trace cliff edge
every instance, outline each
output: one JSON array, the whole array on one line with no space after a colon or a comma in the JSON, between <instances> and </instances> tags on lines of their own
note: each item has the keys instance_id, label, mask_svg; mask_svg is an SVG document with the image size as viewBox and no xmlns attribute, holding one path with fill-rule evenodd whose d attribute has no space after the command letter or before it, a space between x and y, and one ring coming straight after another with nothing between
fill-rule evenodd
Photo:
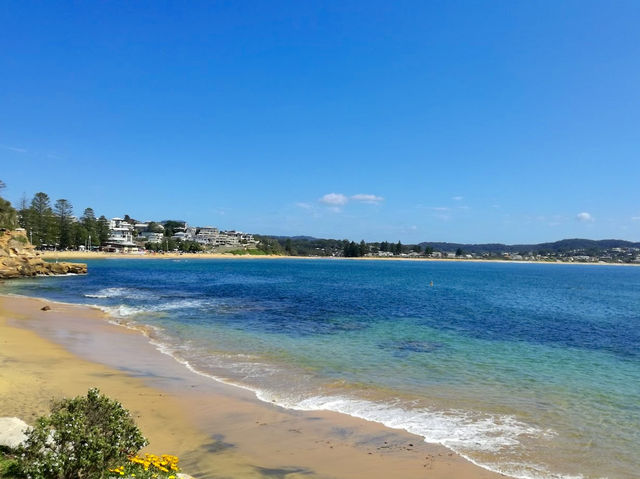
<instances>
[{"instance_id":1,"label":"cliff edge","mask_svg":"<svg viewBox=\"0 0 640 479\"><path fill-rule=\"evenodd\" d=\"M54 275L74 273L75 274L87 274L87 264L61 262L55 263L49 263L40 258L34 248L29 241L24 230L20 229L16 230L0 230L0 279L7 279L43 275Z\"/></svg>"}]
</instances>

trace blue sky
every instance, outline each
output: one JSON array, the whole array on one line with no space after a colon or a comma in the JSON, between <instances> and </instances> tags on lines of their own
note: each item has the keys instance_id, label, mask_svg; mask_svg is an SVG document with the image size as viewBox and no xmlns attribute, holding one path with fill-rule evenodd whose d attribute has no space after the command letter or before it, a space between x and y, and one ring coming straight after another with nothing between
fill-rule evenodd
<instances>
[{"instance_id":1,"label":"blue sky","mask_svg":"<svg viewBox=\"0 0 640 479\"><path fill-rule=\"evenodd\" d=\"M309 235L371 241L540 242L572 237L640 239L640 2L579 1L253 2L2 2L0 13L0 178L8 185L2 194L15 203L40 191L71 201L78 215L87 205L108 216L130 215L141 220L180 218L197 225L213 225L264 234Z\"/></svg>"}]
</instances>

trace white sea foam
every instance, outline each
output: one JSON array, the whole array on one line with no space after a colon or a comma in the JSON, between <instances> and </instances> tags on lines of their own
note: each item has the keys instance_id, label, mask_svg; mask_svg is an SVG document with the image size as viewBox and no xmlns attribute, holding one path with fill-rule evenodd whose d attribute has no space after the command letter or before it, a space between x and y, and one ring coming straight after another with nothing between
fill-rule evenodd
<instances>
[{"instance_id":1,"label":"white sea foam","mask_svg":"<svg viewBox=\"0 0 640 479\"><path fill-rule=\"evenodd\" d=\"M210 304L205 300L192 300L185 299L181 300L169 301L157 304L139 305L134 306L123 304L112 306L97 305L99 308L111 315L122 318L143 314L150 314L176 310L204 308Z\"/></svg>"},{"instance_id":2,"label":"white sea foam","mask_svg":"<svg viewBox=\"0 0 640 479\"><path fill-rule=\"evenodd\" d=\"M113 287L109 288L105 288L100 290L95 293L88 293L83 296L93 298L99 298L103 299L108 298L114 298L119 297L137 300L154 299L156 296L151 293L131 288L119 287Z\"/></svg>"},{"instance_id":3,"label":"white sea foam","mask_svg":"<svg viewBox=\"0 0 640 479\"><path fill-rule=\"evenodd\" d=\"M519 479L582 479L584 476L571 476L552 473L542 465L523 462L482 463L473 459L473 452L491 453L499 456L520 447L522 439L531 438L544 438L549 439L555 435L553 431L541 429L518 420L514 416L485 414L456 410L437 411L426 409L413 409L342 396L315 396L300 400L289 401L274 396L264 391L256 390L256 396L265 402L274 403L286 408L305 411L328 410L379 423L394 429L401 429L424 438L425 442L439 444L452 450L480 467Z\"/></svg>"},{"instance_id":4,"label":"white sea foam","mask_svg":"<svg viewBox=\"0 0 640 479\"><path fill-rule=\"evenodd\" d=\"M545 433L542 430L519 421L510 416L490 415L481 415L459 410L435 411L424 409L412 410L386 404L381 404L366 400L336 396L315 396L293 403L282 402L284 407L300 410L330 410L381 423L390 428L401 429L423 437L428 442L441 444L453 448L498 452L504 448L513 447L520 443L519 438L526 436L539 436ZM271 402L272 398L263 397L263 400Z\"/></svg>"}]
</instances>

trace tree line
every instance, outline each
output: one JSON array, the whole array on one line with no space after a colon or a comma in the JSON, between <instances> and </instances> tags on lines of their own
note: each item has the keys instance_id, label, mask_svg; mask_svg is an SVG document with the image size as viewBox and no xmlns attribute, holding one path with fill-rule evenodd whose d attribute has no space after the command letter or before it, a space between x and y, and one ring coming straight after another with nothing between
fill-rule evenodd
<instances>
[{"instance_id":1,"label":"tree line","mask_svg":"<svg viewBox=\"0 0 640 479\"><path fill-rule=\"evenodd\" d=\"M97 219L92 208L86 208L78 221L74 220L72 203L65 199L59 199L52 205L49 196L43 192L37 192L29 203L25 197L21 201L19 206L16 210L7 199L0 198L0 228L12 229L20 226L25 229L30 240L36 247L57 247L62 249L73 248L90 244L99 245L109 238L109 221L103 216ZM6 185L0 180L0 190Z\"/></svg>"},{"instance_id":2,"label":"tree line","mask_svg":"<svg viewBox=\"0 0 640 479\"><path fill-rule=\"evenodd\" d=\"M75 218L72 204L67 199L59 199L52 205L49 196L43 192L37 192L29 203L24 197L17 210L17 217L19 226L25 229L30 240L36 247L45 248L76 249L82 246L88 247L93 246L98 246L109 239L109 220L103 215L97 218L93 209L89 207L84 210L79 219Z\"/></svg>"},{"instance_id":3,"label":"tree line","mask_svg":"<svg viewBox=\"0 0 640 479\"><path fill-rule=\"evenodd\" d=\"M387 252L394 255L398 255L411 252L415 252L429 257L435 250L429 246L421 247L421 245L405 245L400 242L394 243L384 241L367 243L363 240L359 243L347 240L324 239L305 237L279 237L255 235L256 239L260 241L258 249L268 254L282 254L294 256L332 256L359 257L380 252Z\"/></svg>"}]
</instances>

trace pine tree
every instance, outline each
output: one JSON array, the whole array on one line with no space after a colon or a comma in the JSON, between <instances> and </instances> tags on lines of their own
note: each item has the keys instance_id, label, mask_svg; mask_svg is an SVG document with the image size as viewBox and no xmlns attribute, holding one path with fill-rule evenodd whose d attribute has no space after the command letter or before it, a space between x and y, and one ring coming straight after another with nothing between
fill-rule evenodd
<instances>
[{"instance_id":1,"label":"pine tree","mask_svg":"<svg viewBox=\"0 0 640 479\"><path fill-rule=\"evenodd\" d=\"M359 247L358 256L362 257L366 255L368 251L368 248L364 240L361 240Z\"/></svg>"},{"instance_id":2,"label":"pine tree","mask_svg":"<svg viewBox=\"0 0 640 479\"><path fill-rule=\"evenodd\" d=\"M110 234L109 227L109 222L103 214L98 220L96 229L98 240L99 240L97 244L103 245L108 239Z\"/></svg>"},{"instance_id":3,"label":"pine tree","mask_svg":"<svg viewBox=\"0 0 640 479\"><path fill-rule=\"evenodd\" d=\"M71 203L65 199L58 199L56 202L54 207L58 232L59 244L61 249L66 249L73 246L73 223L72 219L73 209Z\"/></svg>"},{"instance_id":4,"label":"pine tree","mask_svg":"<svg viewBox=\"0 0 640 479\"><path fill-rule=\"evenodd\" d=\"M34 245L39 246L46 244L52 244L55 240L53 228L53 212L50 205L50 200L47 194L43 192L37 192L32 200L29 214L32 224L32 236Z\"/></svg>"}]
</instances>

